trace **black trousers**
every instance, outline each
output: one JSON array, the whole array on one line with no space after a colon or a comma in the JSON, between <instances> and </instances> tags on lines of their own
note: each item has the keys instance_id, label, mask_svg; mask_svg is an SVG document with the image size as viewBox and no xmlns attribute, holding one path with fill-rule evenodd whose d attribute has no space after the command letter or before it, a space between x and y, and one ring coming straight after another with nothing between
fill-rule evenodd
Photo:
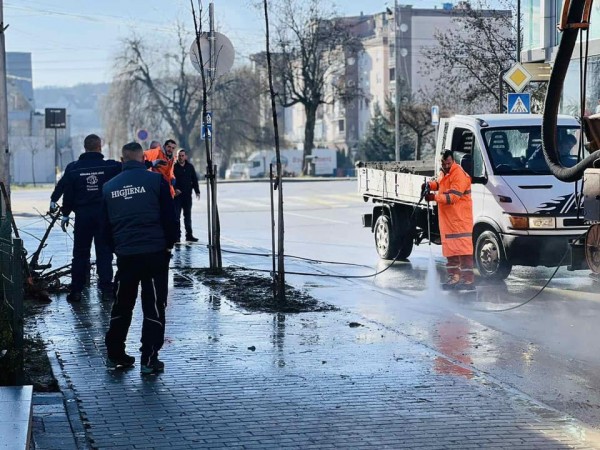
<instances>
[{"instance_id":1,"label":"black trousers","mask_svg":"<svg viewBox=\"0 0 600 450\"><path fill-rule=\"evenodd\" d=\"M117 257L117 274L115 278L115 291L116 299L112 308L109 329L105 338L105 342L109 358L117 358L125 354L125 343L132 318L132 314L138 293L138 288L141 283L141 294L143 317L141 340L141 358L142 364L148 365L152 359L156 358L164 342L165 324L165 310L168 292L168 274L170 255L166 250L160 252Z\"/></svg>"},{"instance_id":2,"label":"black trousers","mask_svg":"<svg viewBox=\"0 0 600 450\"><path fill-rule=\"evenodd\" d=\"M182 220L181 219L181 214L183 211L184 221L184 225L186 233L186 237L193 236L192 227L191 213L192 205L192 193L182 193L174 198L176 216L178 221ZM180 234L180 224L178 228Z\"/></svg>"},{"instance_id":3,"label":"black trousers","mask_svg":"<svg viewBox=\"0 0 600 450\"><path fill-rule=\"evenodd\" d=\"M75 214L73 255L71 273L71 290L81 292L89 275L90 257L92 241L94 241L96 256L96 265L98 277L98 287L101 289L112 289L112 279L113 275L112 260L113 256L109 244L102 239L99 226L100 218L99 220L100 212L98 207L85 207L77 210Z\"/></svg>"}]
</instances>

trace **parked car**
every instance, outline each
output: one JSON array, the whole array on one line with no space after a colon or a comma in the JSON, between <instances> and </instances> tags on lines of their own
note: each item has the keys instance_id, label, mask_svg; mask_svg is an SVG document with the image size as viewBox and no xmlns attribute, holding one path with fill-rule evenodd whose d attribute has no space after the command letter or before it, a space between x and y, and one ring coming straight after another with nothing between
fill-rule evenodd
<instances>
[{"instance_id":1,"label":"parked car","mask_svg":"<svg viewBox=\"0 0 600 450\"><path fill-rule=\"evenodd\" d=\"M233 163L225 172L225 179L244 179L248 177L247 172L247 165L244 163Z\"/></svg>"}]
</instances>

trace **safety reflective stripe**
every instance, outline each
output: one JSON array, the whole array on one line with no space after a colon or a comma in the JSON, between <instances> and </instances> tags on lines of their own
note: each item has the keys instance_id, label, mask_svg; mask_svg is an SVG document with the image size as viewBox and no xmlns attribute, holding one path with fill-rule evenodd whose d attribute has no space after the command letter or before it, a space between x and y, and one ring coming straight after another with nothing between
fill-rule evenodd
<instances>
[{"instance_id":1,"label":"safety reflective stripe","mask_svg":"<svg viewBox=\"0 0 600 450\"><path fill-rule=\"evenodd\" d=\"M461 268L461 270L460 268L461 272L473 272L473 269L471 268Z\"/></svg>"},{"instance_id":2,"label":"safety reflective stripe","mask_svg":"<svg viewBox=\"0 0 600 450\"><path fill-rule=\"evenodd\" d=\"M467 190L462 194L467 195L471 194L471 190L469 190L471 189Z\"/></svg>"},{"instance_id":3,"label":"safety reflective stripe","mask_svg":"<svg viewBox=\"0 0 600 450\"><path fill-rule=\"evenodd\" d=\"M451 201L450 194L446 193L445 196L446 196L446 200L447 204L451 204Z\"/></svg>"},{"instance_id":4,"label":"safety reflective stripe","mask_svg":"<svg viewBox=\"0 0 600 450\"><path fill-rule=\"evenodd\" d=\"M460 267L458 266L454 266L446 265L446 268L449 269L457 269Z\"/></svg>"},{"instance_id":5,"label":"safety reflective stripe","mask_svg":"<svg viewBox=\"0 0 600 450\"><path fill-rule=\"evenodd\" d=\"M459 191L454 190L450 190L445 194L453 194L459 196L457 197L462 197L463 195L463 193Z\"/></svg>"},{"instance_id":6,"label":"safety reflective stripe","mask_svg":"<svg viewBox=\"0 0 600 450\"><path fill-rule=\"evenodd\" d=\"M468 237L472 237L472 233L459 233L455 234L446 234L445 237L447 239L455 239Z\"/></svg>"}]
</instances>

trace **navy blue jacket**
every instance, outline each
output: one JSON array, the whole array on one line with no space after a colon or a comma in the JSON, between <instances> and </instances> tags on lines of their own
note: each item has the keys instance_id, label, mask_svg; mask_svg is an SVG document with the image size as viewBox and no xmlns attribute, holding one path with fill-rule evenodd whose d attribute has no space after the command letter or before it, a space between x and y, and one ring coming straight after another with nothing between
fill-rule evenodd
<instances>
[{"instance_id":1,"label":"navy blue jacket","mask_svg":"<svg viewBox=\"0 0 600 450\"><path fill-rule=\"evenodd\" d=\"M175 188L181 191L182 195L186 195L191 196L192 190L197 194L200 193L198 181L195 169L193 165L186 160L183 166L178 163L180 162L175 162L173 168L175 179Z\"/></svg>"},{"instance_id":2,"label":"navy blue jacket","mask_svg":"<svg viewBox=\"0 0 600 450\"><path fill-rule=\"evenodd\" d=\"M104 184L109 180L121 172L121 163L113 160L104 160L104 156L99 152L84 152L75 163L69 164L63 175L64 183L64 193L62 209L63 215L68 216L72 210L76 212L83 208L91 212L96 211L99 215L102 199L102 189Z\"/></svg>"},{"instance_id":3,"label":"navy blue jacket","mask_svg":"<svg viewBox=\"0 0 600 450\"><path fill-rule=\"evenodd\" d=\"M50 198L52 202L58 202L62 196L64 192L65 177L64 174L69 170L73 167L71 166L76 162L70 162L66 167L62 177L58 180L52 193Z\"/></svg>"},{"instance_id":4,"label":"navy blue jacket","mask_svg":"<svg viewBox=\"0 0 600 450\"><path fill-rule=\"evenodd\" d=\"M113 250L118 256L127 255L133 255L157 252L172 248L178 237L178 223L176 219L173 198L171 197L169 185L160 174L148 171L143 163L135 161L128 161L123 166L123 172L106 183L103 188L102 219L103 233L111 244Z\"/></svg>"}]
</instances>

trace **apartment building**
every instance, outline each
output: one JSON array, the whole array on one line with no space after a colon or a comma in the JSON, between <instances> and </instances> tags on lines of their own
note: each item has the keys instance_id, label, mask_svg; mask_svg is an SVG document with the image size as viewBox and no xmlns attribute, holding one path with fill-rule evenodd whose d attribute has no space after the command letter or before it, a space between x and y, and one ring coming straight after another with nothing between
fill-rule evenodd
<instances>
[{"instance_id":1,"label":"apartment building","mask_svg":"<svg viewBox=\"0 0 600 450\"><path fill-rule=\"evenodd\" d=\"M366 134L377 105L384 111L387 99L395 101L396 81L414 97L421 91L430 91L440 87L435 85L438 74L433 73L425 78L421 73L426 63L425 51L436 45L435 34L454 27L456 17L464 14L466 9L470 7L467 2L441 3L439 8L420 8L409 5L399 5L397 11L389 8L377 14L340 18L351 32L360 39L361 45L358 51L340 52L339 67L330 73L342 73L348 86L356 86L359 95L345 103L338 101L319 107L315 129L315 146L342 150L348 155L354 155L359 142ZM286 141L296 148L302 148L304 138L305 114L302 105L295 105L284 110L285 121L284 134ZM499 11L488 11L491 16ZM511 15L508 10L500 13Z\"/></svg>"}]
</instances>

